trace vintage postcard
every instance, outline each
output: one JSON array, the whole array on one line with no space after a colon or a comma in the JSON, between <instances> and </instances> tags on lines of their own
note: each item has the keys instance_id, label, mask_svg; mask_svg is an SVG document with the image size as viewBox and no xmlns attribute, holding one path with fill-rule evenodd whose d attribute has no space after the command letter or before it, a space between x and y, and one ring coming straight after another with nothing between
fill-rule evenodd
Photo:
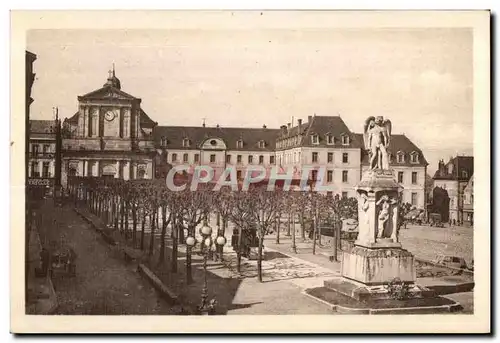
<instances>
[{"instance_id":1,"label":"vintage postcard","mask_svg":"<svg viewBox=\"0 0 500 343\"><path fill-rule=\"evenodd\" d=\"M490 332L490 13L486 11L352 11L13 11L11 45L11 162L12 239L11 244L11 331L17 333L127 333L189 333L212 332L277 333L482 333Z\"/></svg>"}]
</instances>

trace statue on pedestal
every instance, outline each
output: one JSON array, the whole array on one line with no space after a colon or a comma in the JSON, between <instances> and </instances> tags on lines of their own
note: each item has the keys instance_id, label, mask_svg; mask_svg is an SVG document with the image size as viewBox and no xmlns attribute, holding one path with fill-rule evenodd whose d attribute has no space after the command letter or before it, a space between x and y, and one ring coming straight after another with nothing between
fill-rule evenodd
<instances>
[{"instance_id":1,"label":"statue on pedestal","mask_svg":"<svg viewBox=\"0 0 500 343\"><path fill-rule=\"evenodd\" d=\"M386 120L381 116L375 117L371 116L366 119L364 126L364 139L365 149L369 151L370 157L370 170L380 169L383 170L389 170L389 162L387 150L390 143L390 138L392 127L391 120Z\"/></svg>"}]
</instances>

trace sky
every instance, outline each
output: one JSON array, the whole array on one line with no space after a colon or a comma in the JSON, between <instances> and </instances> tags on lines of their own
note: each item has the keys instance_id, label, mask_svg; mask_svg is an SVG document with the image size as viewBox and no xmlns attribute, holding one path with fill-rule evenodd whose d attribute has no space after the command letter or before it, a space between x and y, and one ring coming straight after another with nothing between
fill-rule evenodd
<instances>
[{"instance_id":1,"label":"sky","mask_svg":"<svg viewBox=\"0 0 500 343\"><path fill-rule=\"evenodd\" d=\"M301 29L251 29L94 30L30 30L27 37L27 49L38 56L34 66L36 77L32 92L31 119L53 119L53 107L58 107L61 118L72 116L77 110L77 97L102 87L113 64L124 91L142 99L142 107L150 117L161 125L201 125L204 119L208 126L243 127L278 127L301 118L306 122L309 115L340 115L353 132L362 132L364 120L369 116L383 116L391 120L394 133L403 133L421 148L429 164L428 172L432 175L440 158L448 159L452 155L473 154L473 97L472 30L464 28L411 29L333 28Z\"/></svg>"}]
</instances>

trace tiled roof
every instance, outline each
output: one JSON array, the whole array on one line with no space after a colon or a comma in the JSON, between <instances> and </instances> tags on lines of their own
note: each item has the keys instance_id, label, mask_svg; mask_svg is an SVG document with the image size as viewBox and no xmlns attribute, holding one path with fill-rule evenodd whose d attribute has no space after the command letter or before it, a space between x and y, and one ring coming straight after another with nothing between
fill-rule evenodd
<instances>
[{"instance_id":1,"label":"tiled roof","mask_svg":"<svg viewBox=\"0 0 500 343\"><path fill-rule=\"evenodd\" d=\"M152 120L144 111L141 107L140 109L140 123L141 127L144 126L153 126L157 124L157 123Z\"/></svg>"},{"instance_id":2,"label":"tiled roof","mask_svg":"<svg viewBox=\"0 0 500 343\"><path fill-rule=\"evenodd\" d=\"M401 166L410 166L419 165L424 166L429 165L425 158L421 150L406 136L402 134L391 134L389 149L389 151L391 154L391 164ZM354 134L357 144L361 144L362 150L362 164L368 164L369 162L368 152L364 148L363 138L363 134L358 133ZM411 163L410 155L414 152L419 153L419 163ZM397 153L400 152L404 154L404 163L397 163Z\"/></svg>"},{"instance_id":3,"label":"tiled roof","mask_svg":"<svg viewBox=\"0 0 500 343\"><path fill-rule=\"evenodd\" d=\"M72 124L78 124L78 116L79 112L76 112L73 116L64 120L66 122Z\"/></svg>"},{"instance_id":4,"label":"tiled roof","mask_svg":"<svg viewBox=\"0 0 500 343\"><path fill-rule=\"evenodd\" d=\"M30 133L55 133L55 122L52 120L30 120Z\"/></svg>"},{"instance_id":5,"label":"tiled roof","mask_svg":"<svg viewBox=\"0 0 500 343\"><path fill-rule=\"evenodd\" d=\"M204 141L209 138L219 138L224 141L228 149L232 150L269 151L274 151L275 147L275 141L279 131L278 129L258 128L246 128L204 127L165 126L156 126L153 131L155 145L160 147L162 137L167 139L167 149L186 149L182 144L184 138L188 138L191 142L190 148L194 149L199 148ZM237 148L237 141L243 139L243 148ZM265 143L265 148L259 148L259 141L263 140Z\"/></svg>"},{"instance_id":6,"label":"tiled roof","mask_svg":"<svg viewBox=\"0 0 500 343\"><path fill-rule=\"evenodd\" d=\"M468 181L474 172L474 160L473 156L457 156L450 159L449 162L445 164L443 170L437 170L434 175L433 179L449 180L453 180ZM452 174L448 173L450 164L454 165ZM466 171L466 176L462 176L462 171Z\"/></svg>"},{"instance_id":7,"label":"tiled roof","mask_svg":"<svg viewBox=\"0 0 500 343\"><path fill-rule=\"evenodd\" d=\"M300 131L303 135L301 146L312 146L316 147L320 146L329 147L337 147L342 146L342 136L346 135L350 137L348 148L361 148L362 144L353 136L355 136L349 129L340 116L308 116L308 122L301 124ZM286 134L284 135L280 129L280 138L293 137L299 133L299 126L295 126L286 130ZM333 136L334 144L327 144L327 133ZM311 137L313 135L318 135L318 144L313 144Z\"/></svg>"}]
</instances>

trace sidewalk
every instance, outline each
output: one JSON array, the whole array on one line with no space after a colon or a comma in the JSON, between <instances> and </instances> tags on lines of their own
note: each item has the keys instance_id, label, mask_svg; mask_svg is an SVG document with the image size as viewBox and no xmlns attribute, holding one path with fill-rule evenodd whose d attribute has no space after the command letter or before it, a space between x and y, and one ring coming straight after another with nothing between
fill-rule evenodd
<instances>
[{"instance_id":1,"label":"sidewalk","mask_svg":"<svg viewBox=\"0 0 500 343\"><path fill-rule=\"evenodd\" d=\"M26 290L28 293L28 302L26 305L26 314L50 314L57 308L58 304L57 299L52 282L49 276L43 277L35 277L35 269L40 267L40 252L42 247L37 229L38 228L33 227L30 234L29 245L29 266L28 289Z\"/></svg>"},{"instance_id":2,"label":"sidewalk","mask_svg":"<svg viewBox=\"0 0 500 343\"><path fill-rule=\"evenodd\" d=\"M302 289L322 285L324 280L336 276L336 272L304 260L283 254L271 248L266 248L267 261L263 261L263 284L257 281L257 262L243 259L241 273L236 273L236 256L231 247L226 246L224 250L224 262L207 261L207 270L208 299L216 298L217 303L217 314L332 314L330 309L302 294ZM179 245L178 272L174 273L170 272L170 262L171 248L167 246L166 256L168 261L162 265L158 265L158 247L160 243L157 238L153 256L149 259L146 252L150 243L146 240L145 251L136 250L142 255L135 263L145 263L156 275L178 298L183 307L192 312L200 302L204 276L202 264L202 256L195 254L199 247L195 247L192 257L192 273L194 282L186 285L185 246ZM98 219L83 208L78 208L81 214L90 218L95 224ZM114 231L113 235L120 245L124 244L123 237Z\"/></svg>"}]
</instances>

